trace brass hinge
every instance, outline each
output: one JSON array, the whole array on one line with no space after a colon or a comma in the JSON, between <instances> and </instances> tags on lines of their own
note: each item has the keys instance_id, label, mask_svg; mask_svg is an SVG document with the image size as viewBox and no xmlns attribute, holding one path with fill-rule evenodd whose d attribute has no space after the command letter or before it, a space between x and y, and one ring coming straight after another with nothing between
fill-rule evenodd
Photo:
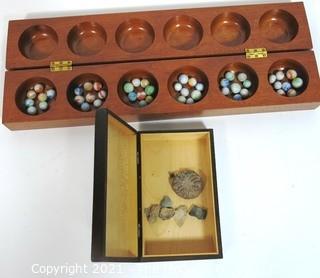
<instances>
[{"instance_id":1,"label":"brass hinge","mask_svg":"<svg viewBox=\"0 0 320 278\"><path fill-rule=\"evenodd\" d=\"M72 61L53 61L51 62L50 63L50 71L53 72L70 71L72 70Z\"/></svg>"},{"instance_id":2,"label":"brass hinge","mask_svg":"<svg viewBox=\"0 0 320 278\"><path fill-rule=\"evenodd\" d=\"M268 55L267 49L265 48L247 48L245 49L246 59L251 59L266 58Z\"/></svg>"}]
</instances>

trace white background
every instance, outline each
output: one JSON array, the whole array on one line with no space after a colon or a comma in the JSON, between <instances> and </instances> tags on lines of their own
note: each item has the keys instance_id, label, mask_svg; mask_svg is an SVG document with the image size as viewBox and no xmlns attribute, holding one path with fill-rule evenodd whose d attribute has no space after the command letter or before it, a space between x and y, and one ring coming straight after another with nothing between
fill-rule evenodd
<instances>
[{"instance_id":1,"label":"white background","mask_svg":"<svg viewBox=\"0 0 320 278\"><path fill-rule=\"evenodd\" d=\"M90 260L93 175L94 127L82 127L12 132L0 124L0 277L48 277L40 274L33 274L30 267L34 264L62 266L78 264L88 266L89 274L76 277L179 277L273 278L320 277L320 108L311 111L285 112L166 121L153 126L149 124L143 128L177 128L202 124L215 130L215 140L221 224L224 258L220 260L127 264L109 266L109 272L115 270L123 274L93 275ZM60 0L48 1L40 0L26 1L10 0L2 2L0 12L1 64L0 91L2 103L7 25L8 19L101 13L105 12L162 9L172 7L194 7L245 3L245 1L202 2L177 0L87 1L82 0L72 1ZM305 1L317 60L320 61L320 1ZM70 277L61 273L56 277Z\"/></svg>"}]
</instances>

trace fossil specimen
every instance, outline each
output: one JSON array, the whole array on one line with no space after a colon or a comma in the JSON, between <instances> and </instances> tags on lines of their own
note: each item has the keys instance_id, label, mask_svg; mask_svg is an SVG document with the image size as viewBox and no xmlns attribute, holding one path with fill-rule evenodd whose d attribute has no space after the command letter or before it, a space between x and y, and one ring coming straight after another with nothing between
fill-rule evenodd
<instances>
[{"instance_id":1,"label":"fossil specimen","mask_svg":"<svg viewBox=\"0 0 320 278\"><path fill-rule=\"evenodd\" d=\"M194 205L192 205L189 211L189 215L192 216L193 216L201 220L204 220L206 218L207 214L207 210L206 208L202 208L198 206Z\"/></svg>"},{"instance_id":2,"label":"fossil specimen","mask_svg":"<svg viewBox=\"0 0 320 278\"><path fill-rule=\"evenodd\" d=\"M169 197L165 195L160 202L160 206L163 208L166 208L173 207L173 205L172 201Z\"/></svg>"},{"instance_id":3,"label":"fossil specimen","mask_svg":"<svg viewBox=\"0 0 320 278\"><path fill-rule=\"evenodd\" d=\"M160 211L160 205L156 204L153 204L149 207L144 209L144 212L149 223L151 224L156 222Z\"/></svg>"},{"instance_id":4,"label":"fossil specimen","mask_svg":"<svg viewBox=\"0 0 320 278\"><path fill-rule=\"evenodd\" d=\"M185 221L187 216L188 209L185 205L181 205L175 209L175 213L174 218L175 223L180 227L184 224Z\"/></svg>"},{"instance_id":5,"label":"fossil specimen","mask_svg":"<svg viewBox=\"0 0 320 278\"><path fill-rule=\"evenodd\" d=\"M173 172L169 172L169 181L172 188L175 193L179 196L185 199L191 199L195 198L200 195L204 187L204 184L202 179L199 174L192 170L186 169L182 169L184 170L180 170Z\"/></svg>"}]
</instances>

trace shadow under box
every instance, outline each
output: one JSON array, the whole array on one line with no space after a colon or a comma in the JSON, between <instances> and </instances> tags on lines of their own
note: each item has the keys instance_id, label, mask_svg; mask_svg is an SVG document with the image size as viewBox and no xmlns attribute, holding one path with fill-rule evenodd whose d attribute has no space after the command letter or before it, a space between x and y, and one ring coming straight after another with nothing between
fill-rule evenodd
<instances>
[{"instance_id":1,"label":"shadow under box","mask_svg":"<svg viewBox=\"0 0 320 278\"><path fill-rule=\"evenodd\" d=\"M26 29L22 34L19 39L18 46L19 44L19 49L23 56L29 59L38 60L46 58L52 54L56 48L58 44L58 36L54 29L46 25L35 25Z\"/></svg>"}]
</instances>

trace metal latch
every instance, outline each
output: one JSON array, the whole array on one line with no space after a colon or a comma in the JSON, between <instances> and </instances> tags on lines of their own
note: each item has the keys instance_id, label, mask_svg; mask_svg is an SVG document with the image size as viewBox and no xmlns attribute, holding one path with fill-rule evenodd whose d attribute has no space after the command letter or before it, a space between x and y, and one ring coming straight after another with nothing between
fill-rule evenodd
<instances>
[{"instance_id":1,"label":"metal latch","mask_svg":"<svg viewBox=\"0 0 320 278\"><path fill-rule=\"evenodd\" d=\"M268 55L267 49L265 48L247 48L245 49L246 59L251 59L266 58Z\"/></svg>"},{"instance_id":2,"label":"metal latch","mask_svg":"<svg viewBox=\"0 0 320 278\"><path fill-rule=\"evenodd\" d=\"M53 72L70 71L72 70L72 61L53 61L51 62L50 63L50 71Z\"/></svg>"}]
</instances>

